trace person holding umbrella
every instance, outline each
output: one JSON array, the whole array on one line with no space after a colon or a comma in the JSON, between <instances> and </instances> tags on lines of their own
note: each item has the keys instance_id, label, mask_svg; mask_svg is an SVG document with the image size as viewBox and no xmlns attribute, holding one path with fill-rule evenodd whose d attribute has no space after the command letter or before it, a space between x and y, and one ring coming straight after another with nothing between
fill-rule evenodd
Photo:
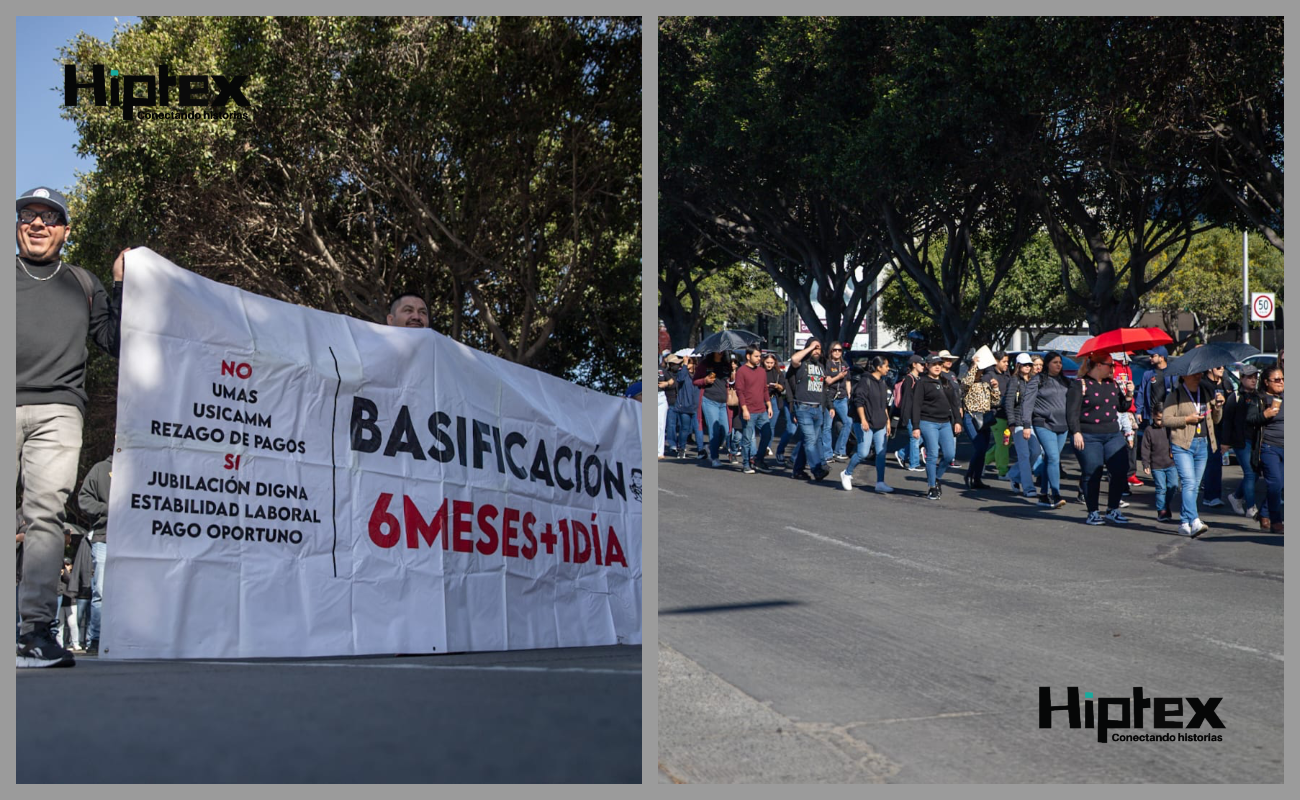
<instances>
[{"instance_id":1,"label":"person holding umbrella","mask_svg":"<svg viewBox=\"0 0 1300 800\"><path fill-rule=\"evenodd\" d=\"M1120 428L1119 415L1128 406L1129 400L1111 377L1115 365L1109 352L1096 352L1083 358L1079 368L1080 377L1069 385L1066 398L1066 416L1068 428L1082 468L1085 500L1088 512L1085 522L1091 526L1106 523L1125 524L1129 521L1123 514L1120 506L1128 474L1128 444ZM1111 476L1107 512L1104 518L1099 511L1099 497L1103 464Z\"/></svg>"}]
</instances>

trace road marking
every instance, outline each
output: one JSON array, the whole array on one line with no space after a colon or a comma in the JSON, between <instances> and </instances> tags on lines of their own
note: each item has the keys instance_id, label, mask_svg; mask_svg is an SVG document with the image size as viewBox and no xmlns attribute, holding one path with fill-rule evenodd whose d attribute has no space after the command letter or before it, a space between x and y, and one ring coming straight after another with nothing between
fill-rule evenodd
<instances>
[{"instance_id":1,"label":"road marking","mask_svg":"<svg viewBox=\"0 0 1300 800\"><path fill-rule=\"evenodd\" d=\"M641 669L622 669L571 667L548 667L485 665L440 665L400 663L396 664L323 662L303 661L299 662L197 661L133 660L133 663L177 663L228 666L239 666L340 668L407 669L443 671L523 672L528 673L572 673L629 675L640 677Z\"/></svg>"},{"instance_id":2,"label":"road marking","mask_svg":"<svg viewBox=\"0 0 1300 800\"><path fill-rule=\"evenodd\" d=\"M1262 651L1258 649L1219 640L1208 637L1201 637L1206 641L1224 647L1260 655L1280 662L1284 662L1284 655Z\"/></svg>"},{"instance_id":3,"label":"road marking","mask_svg":"<svg viewBox=\"0 0 1300 800\"><path fill-rule=\"evenodd\" d=\"M883 558L924 571L953 575L958 574L956 571L916 561L888 553L877 551L838 539L802 529L786 526L786 530L798 533L821 541L875 557Z\"/></svg>"}]
</instances>

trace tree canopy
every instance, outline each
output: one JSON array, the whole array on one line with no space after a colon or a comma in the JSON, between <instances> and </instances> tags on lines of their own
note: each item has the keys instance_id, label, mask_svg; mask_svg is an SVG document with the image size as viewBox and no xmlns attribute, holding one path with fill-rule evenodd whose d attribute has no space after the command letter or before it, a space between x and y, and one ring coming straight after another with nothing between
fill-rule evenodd
<instances>
[{"instance_id":1,"label":"tree canopy","mask_svg":"<svg viewBox=\"0 0 1300 800\"><path fill-rule=\"evenodd\" d=\"M1013 17L945 18L690 18L660 20L660 168L665 194L704 235L737 237L749 247L819 335L810 306L813 285L832 329L855 330L868 301L844 265L865 264L867 285L886 267L899 278L889 297L910 309L894 316L925 315L948 349L963 351L976 340L997 335L1005 285L1033 285L1012 277L1017 270L1040 267L1043 241L1057 254L1056 290L1095 332L1130 324L1147 306L1150 292L1173 273L1196 235L1224 226L1258 228L1275 248L1282 249L1282 18Z\"/></svg>"},{"instance_id":2,"label":"tree canopy","mask_svg":"<svg viewBox=\"0 0 1300 800\"><path fill-rule=\"evenodd\" d=\"M476 348L606 391L622 387L640 373L641 30L638 18L146 17L103 42L82 34L62 52L66 63L110 65L125 74L154 74L162 63L174 74L248 75L243 90L251 103L247 119L125 120L120 109L82 103L65 111L80 131L79 153L96 157L96 169L80 178L73 199L79 221L73 255L83 263L107 266L120 246L142 243L202 275L279 299L382 322L390 298L400 290L418 290L429 300L433 327Z\"/></svg>"}]
</instances>

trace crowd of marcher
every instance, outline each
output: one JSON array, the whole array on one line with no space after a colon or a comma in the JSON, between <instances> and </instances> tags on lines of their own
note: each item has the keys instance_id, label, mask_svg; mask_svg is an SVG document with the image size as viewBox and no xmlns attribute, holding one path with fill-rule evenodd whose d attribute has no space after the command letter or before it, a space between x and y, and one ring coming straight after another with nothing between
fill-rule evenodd
<instances>
[{"instance_id":1,"label":"crowd of marcher","mask_svg":"<svg viewBox=\"0 0 1300 800\"><path fill-rule=\"evenodd\" d=\"M889 441L902 438L894 457L899 469L925 473L928 500L941 500L948 470L958 467L955 444L963 433L970 440L973 454L961 480L967 490L986 490L985 473L993 473L1045 512L1060 510L1070 501L1062 490L1062 455L1070 445L1081 472L1073 499L1084 507L1086 525L1127 524L1128 498L1146 475L1154 483L1158 521L1177 525L1177 534L1195 538L1209 530L1198 509L1223 507L1223 464L1231 451L1243 475L1225 502L1236 514L1257 519L1262 529L1283 533L1282 486L1284 404L1282 361L1261 371L1248 364L1233 365L1240 382L1225 381L1223 366L1185 375L1167 375L1167 348L1149 348L1150 368L1136 385L1127 353L1092 353L1082 358L1074 378L1066 377L1061 353L1011 355L981 346L959 378L957 357L947 351L910 357L906 372L889 384L890 362L880 355L850 366L842 344L811 340L782 368L774 355L751 345L740 355L729 352L661 354L658 379L660 417L659 458L687 459L692 441L697 459L717 469L726 461L746 475L788 469L793 479L819 481L829 478L835 462L846 462L838 478L843 489L852 491L858 465L873 461L876 493L894 492L887 479Z\"/></svg>"}]
</instances>

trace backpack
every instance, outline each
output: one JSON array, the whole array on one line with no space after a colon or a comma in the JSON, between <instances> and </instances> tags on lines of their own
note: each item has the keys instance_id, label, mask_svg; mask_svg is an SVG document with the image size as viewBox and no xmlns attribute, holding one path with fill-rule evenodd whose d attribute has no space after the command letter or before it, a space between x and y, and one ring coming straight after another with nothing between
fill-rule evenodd
<instances>
[{"instance_id":1,"label":"backpack","mask_svg":"<svg viewBox=\"0 0 1300 800\"><path fill-rule=\"evenodd\" d=\"M93 280L91 274L85 269L65 262L65 266L69 268L83 290L88 302L88 313L93 307Z\"/></svg>"},{"instance_id":2,"label":"backpack","mask_svg":"<svg viewBox=\"0 0 1300 800\"><path fill-rule=\"evenodd\" d=\"M911 376L903 376L896 381L893 390L892 404L893 416L897 416L901 409L903 382Z\"/></svg>"}]
</instances>

